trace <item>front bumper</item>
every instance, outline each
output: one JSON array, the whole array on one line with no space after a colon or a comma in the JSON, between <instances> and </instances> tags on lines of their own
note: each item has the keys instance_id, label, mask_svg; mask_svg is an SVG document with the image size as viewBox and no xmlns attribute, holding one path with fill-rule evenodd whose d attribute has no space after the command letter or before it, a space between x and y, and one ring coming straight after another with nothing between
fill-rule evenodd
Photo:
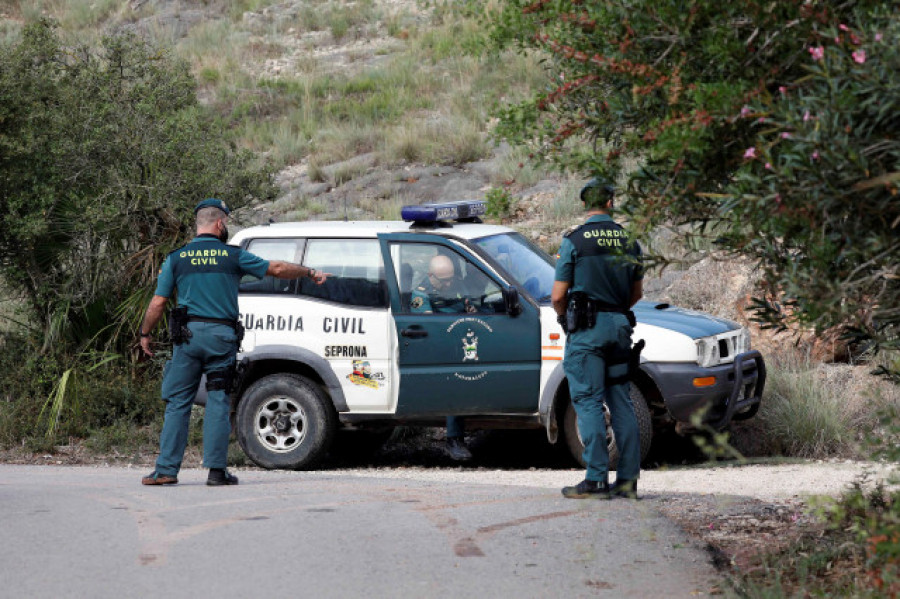
<instances>
[{"instance_id":1,"label":"front bumper","mask_svg":"<svg viewBox=\"0 0 900 599\"><path fill-rule=\"evenodd\" d=\"M641 367L655 382L664 400L668 412L677 422L690 423L693 415L700 410L705 410L702 422L720 430L734 420L742 420L754 416L759 409L766 379L765 363L759 351L753 350L735 356L734 363L708 368L688 363L644 363ZM714 378L715 382L711 385L699 387L694 384L695 379L705 379Z\"/></svg>"}]
</instances>

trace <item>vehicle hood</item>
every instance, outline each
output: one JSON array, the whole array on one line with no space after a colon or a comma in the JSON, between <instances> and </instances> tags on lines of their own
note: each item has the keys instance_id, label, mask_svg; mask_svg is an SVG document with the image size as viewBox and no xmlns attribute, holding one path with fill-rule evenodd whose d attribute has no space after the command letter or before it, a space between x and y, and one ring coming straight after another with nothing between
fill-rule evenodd
<instances>
[{"instance_id":1,"label":"vehicle hood","mask_svg":"<svg viewBox=\"0 0 900 599\"><path fill-rule=\"evenodd\" d=\"M712 316L704 313L671 306L667 304L645 301L640 301L633 308L636 320L640 323L676 331L689 337L695 339L716 335L741 328L739 324L733 321Z\"/></svg>"}]
</instances>

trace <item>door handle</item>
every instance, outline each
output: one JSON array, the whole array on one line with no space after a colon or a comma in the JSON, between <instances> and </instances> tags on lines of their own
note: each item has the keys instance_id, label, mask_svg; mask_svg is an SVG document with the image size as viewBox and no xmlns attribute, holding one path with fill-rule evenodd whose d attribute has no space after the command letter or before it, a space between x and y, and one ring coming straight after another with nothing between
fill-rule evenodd
<instances>
[{"instance_id":1,"label":"door handle","mask_svg":"<svg viewBox=\"0 0 900 599\"><path fill-rule=\"evenodd\" d=\"M401 336L411 338L422 338L428 335L427 331L422 329L416 328L410 328L406 329L401 329L400 332Z\"/></svg>"}]
</instances>

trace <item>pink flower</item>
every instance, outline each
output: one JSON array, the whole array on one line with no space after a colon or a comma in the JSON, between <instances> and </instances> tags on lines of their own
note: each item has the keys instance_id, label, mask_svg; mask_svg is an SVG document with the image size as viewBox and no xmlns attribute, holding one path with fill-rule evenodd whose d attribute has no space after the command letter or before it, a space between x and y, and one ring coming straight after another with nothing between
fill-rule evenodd
<instances>
[{"instance_id":1,"label":"pink flower","mask_svg":"<svg viewBox=\"0 0 900 599\"><path fill-rule=\"evenodd\" d=\"M804 112L803 118L803 122L806 122L810 120L811 116L809 111L808 110Z\"/></svg>"},{"instance_id":2,"label":"pink flower","mask_svg":"<svg viewBox=\"0 0 900 599\"><path fill-rule=\"evenodd\" d=\"M787 88L784 86L780 86L778 89L781 94L784 95L787 93Z\"/></svg>"},{"instance_id":3,"label":"pink flower","mask_svg":"<svg viewBox=\"0 0 900 599\"><path fill-rule=\"evenodd\" d=\"M835 36L834 41L836 44L840 44L841 43L841 39L840 37L836 37Z\"/></svg>"},{"instance_id":4,"label":"pink flower","mask_svg":"<svg viewBox=\"0 0 900 599\"><path fill-rule=\"evenodd\" d=\"M860 44L860 40L858 36L852 33L851 34L851 41L854 45L858 45Z\"/></svg>"},{"instance_id":5,"label":"pink flower","mask_svg":"<svg viewBox=\"0 0 900 599\"><path fill-rule=\"evenodd\" d=\"M876 33L876 34L874 37L874 38L876 42L880 42L883 38L883 37L882 33Z\"/></svg>"},{"instance_id":6,"label":"pink flower","mask_svg":"<svg viewBox=\"0 0 900 599\"><path fill-rule=\"evenodd\" d=\"M764 117L759 117L757 120L757 122L761 123L765 123L766 121Z\"/></svg>"},{"instance_id":7,"label":"pink flower","mask_svg":"<svg viewBox=\"0 0 900 599\"><path fill-rule=\"evenodd\" d=\"M820 155L818 151L816 150L812 153L811 158L812 160L816 161L819 159Z\"/></svg>"},{"instance_id":8,"label":"pink flower","mask_svg":"<svg viewBox=\"0 0 900 599\"><path fill-rule=\"evenodd\" d=\"M774 200L777 202L775 203L781 204L782 201L780 193L776 193L774 197Z\"/></svg>"},{"instance_id":9,"label":"pink flower","mask_svg":"<svg viewBox=\"0 0 900 599\"><path fill-rule=\"evenodd\" d=\"M766 170L770 170L772 169L772 165L768 162L764 165Z\"/></svg>"},{"instance_id":10,"label":"pink flower","mask_svg":"<svg viewBox=\"0 0 900 599\"><path fill-rule=\"evenodd\" d=\"M852 53L853 60L858 63L861 64L865 63L866 59L866 54L865 50L860 49Z\"/></svg>"},{"instance_id":11,"label":"pink flower","mask_svg":"<svg viewBox=\"0 0 900 599\"><path fill-rule=\"evenodd\" d=\"M840 24L839 27L839 29L846 32L847 31L849 31L849 27L848 26L844 24Z\"/></svg>"},{"instance_id":12,"label":"pink flower","mask_svg":"<svg viewBox=\"0 0 900 599\"><path fill-rule=\"evenodd\" d=\"M752 159L756 157L756 151L755 147L748 147L744 153L743 157L746 159Z\"/></svg>"},{"instance_id":13,"label":"pink flower","mask_svg":"<svg viewBox=\"0 0 900 599\"><path fill-rule=\"evenodd\" d=\"M743 106L740 112L741 117L745 117L749 115L751 111L750 107L746 105L744 106Z\"/></svg>"},{"instance_id":14,"label":"pink flower","mask_svg":"<svg viewBox=\"0 0 900 599\"><path fill-rule=\"evenodd\" d=\"M823 59L825 50L821 45L816 47L809 47L809 51L813 59L814 60L818 61Z\"/></svg>"},{"instance_id":15,"label":"pink flower","mask_svg":"<svg viewBox=\"0 0 900 599\"><path fill-rule=\"evenodd\" d=\"M782 131L781 136L783 139L787 139L791 138L791 134L788 132L783 132Z\"/></svg>"}]
</instances>

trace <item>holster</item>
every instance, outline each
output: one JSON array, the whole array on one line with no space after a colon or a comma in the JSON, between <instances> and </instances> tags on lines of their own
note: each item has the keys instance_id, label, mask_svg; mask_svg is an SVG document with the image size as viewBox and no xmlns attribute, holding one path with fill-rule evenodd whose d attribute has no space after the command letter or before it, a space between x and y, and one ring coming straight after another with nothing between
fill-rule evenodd
<instances>
[{"instance_id":1,"label":"holster","mask_svg":"<svg viewBox=\"0 0 900 599\"><path fill-rule=\"evenodd\" d=\"M232 363L228 368L207 373L207 391L223 389L229 395L239 389L248 370L250 362L249 358L243 358L241 361Z\"/></svg>"},{"instance_id":2,"label":"holster","mask_svg":"<svg viewBox=\"0 0 900 599\"><path fill-rule=\"evenodd\" d=\"M236 321L234 326L236 335L236 345L239 352L241 348L242 341L245 335L245 328L240 320Z\"/></svg>"},{"instance_id":3,"label":"holster","mask_svg":"<svg viewBox=\"0 0 900 599\"><path fill-rule=\"evenodd\" d=\"M626 384L634 378L640 368L640 354L645 346L645 342L642 338L629 349L631 350L618 351L606 357L608 366L627 362L628 367L626 374L618 377L607 377L606 382L607 386Z\"/></svg>"},{"instance_id":4,"label":"holster","mask_svg":"<svg viewBox=\"0 0 900 599\"><path fill-rule=\"evenodd\" d=\"M172 344L179 345L188 341L192 334L188 327L188 312L186 306L179 306L174 308L170 311L168 320L170 337Z\"/></svg>"},{"instance_id":5,"label":"holster","mask_svg":"<svg viewBox=\"0 0 900 599\"><path fill-rule=\"evenodd\" d=\"M592 328L596 320L596 313L590 309L590 300L586 293L580 292L574 292L569 294L566 314L566 330L570 334L579 330Z\"/></svg>"}]
</instances>

